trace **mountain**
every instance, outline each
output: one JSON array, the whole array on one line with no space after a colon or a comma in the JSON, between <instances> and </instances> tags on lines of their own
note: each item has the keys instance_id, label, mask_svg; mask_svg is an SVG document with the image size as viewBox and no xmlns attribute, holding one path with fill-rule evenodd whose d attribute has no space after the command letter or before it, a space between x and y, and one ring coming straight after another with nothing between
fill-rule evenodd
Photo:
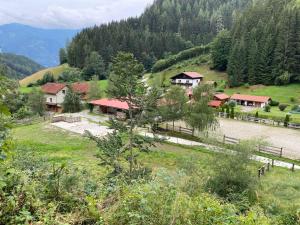
<instances>
[{"instance_id":1,"label":"mountain","mask_svg":"<svg viewBox=\"0 0 300 225\"><path fill-rule=\"evenodd\" d=\"M195 46L209 43L216 35L221 30L225 28L231 29L232 25L240 11L244 10L248 5L252 3L252 0L156 0L140 17L132 18L118 22L114 22L82 30L73 40L68 48L69 65L81 68L84 67L86 57L93 51L97 51L108 64L117 51L125 51L132 52L145 66L149 70L156 59L161 59L167 55L176 53L182 50Z\"/></svg>"},{"instance_id":2,"label":"mountain","mask_svg":"<svg viewBox=\"0 0 300 225\"><path fill-rule=\"evenodd\" d=\"M60 48L65 47L66 43L74 37L78 31L76 30L52 29L45 29L37 28L25 25L13 23L13 24L0 25L0 49L4 52L12 53L25 56L33 60L46 67L50 66L54 66L59 64L59 60L58 53Z\"/></svg>"},{"instance_id":3,"label":"mountain","mask_svg":"<svg viewBox=\"0 0 300 225\"><path fill-rule=\"evenodd\" d=\"M3 74L11 78L18 79L23 78L44 68L44 67L30 59L24 56L17 55L9 53L3 53L1 54L0 55L0 74Z\"/></svg>"}]
</instances>

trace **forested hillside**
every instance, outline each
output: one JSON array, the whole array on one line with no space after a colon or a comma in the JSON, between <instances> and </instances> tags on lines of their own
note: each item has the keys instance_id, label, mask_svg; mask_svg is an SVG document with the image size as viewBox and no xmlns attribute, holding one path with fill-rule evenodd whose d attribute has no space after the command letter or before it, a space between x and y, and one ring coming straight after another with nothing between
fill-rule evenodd
<instances>
[{"instance_id":1,"label":"forested hillside","mask_svg":"<svg viewBox=\"0 0 300 225\"><path fill-rule=\"evenodd\" d=\"M42 69L44 67L37 63L26 57L18 55L6 53L2 53L4 54L0 54L0 74L2 74L10 78L19 79L19 78L23 78Z\"/></svg>"},{"instance_id":2,"label":"forested hillside","mask_svg":"<svg viewBox=\"0 0 300 225\"><path fill-rule=\"evenodd\" d=\"M111 58L119 50L131 52L145 65L146 69L150 69L156 59L159 59L170 53L176 53L182 50L198 45L209 43L218 32L225 28L230 29L239 11L252 2L252 0L160 0L156 0L153 5L146 9L144 13L138 18L132 18L119 22L113 22L108 24L85 29L75 37L68 47L68 59L71 66L82 68L84 67L86 57L93 51L97 51L104 59L106 63L110 62Z\"/></svg>"},{"instance_id":3,"label":"forested hillside","mask_svg":"<svg viewBox=\"0 0 300 225\"><path fill-rule=\"evenodd\" d=\"M232 32L232 42L231 53L229 57L228 72L231 86L238 86L245 83L254 84L264 84L268 85L272 84L281 85L290 83L300 81L300 2L297 0L267 0L265 1L259 1L246 11L236 24Z\"/></svg>"}]
</instances>

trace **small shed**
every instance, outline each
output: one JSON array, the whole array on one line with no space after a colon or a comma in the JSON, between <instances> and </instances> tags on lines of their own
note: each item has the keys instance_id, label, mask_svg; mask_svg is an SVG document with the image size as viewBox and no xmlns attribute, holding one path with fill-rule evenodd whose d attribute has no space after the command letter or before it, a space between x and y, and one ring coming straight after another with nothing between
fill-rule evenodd
<instances>
[{"instance_id":1,"label":"small shed","mask_svg":"<svg viewBox=\"0 0 300 225\"><path fill-rule=\"evenodd\" d=\"M237 104L245 106L258 107L262 108L266 106L271 101L271 97L265 96L254 96L250 95L234 94L235 95L231 96L231 100L233 100L237 102Z\"/></svg>"},{"instance_id":2,"label":"small shed","mask_svg":"<svg viewBox=\"0 0 300 225\"><path fill-rule=\"evenodd\" d=\"M117 116L117 115L121 115L121 113L127 113L129 107L128 103L117 99L113 99L103 98L104 99L95 100L90 102L93 106L97 106L99 107L99 111L105 114L113 114Z\"/></svg>"}]
</instances>

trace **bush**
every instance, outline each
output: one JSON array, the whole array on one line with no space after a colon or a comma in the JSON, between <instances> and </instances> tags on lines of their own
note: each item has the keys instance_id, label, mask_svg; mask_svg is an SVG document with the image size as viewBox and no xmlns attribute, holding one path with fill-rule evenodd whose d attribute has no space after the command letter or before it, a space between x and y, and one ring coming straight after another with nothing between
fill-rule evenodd
<instances>
[{"instance_id":1,"label":"bush","mask_svg":"<svg viewBox=\"0 0 300 225\"><path fill-rule=\"evenodd\" d=\"M278 107L280 111L285 111L285 109L289 106L286 104L280 104Z\"/></svg>"},{"instance_id":2,"label":"bush","mask_svg":"<svg viewBox=\"0 0 300 225\"><path fill-rule=\"evenodd\" d=\"M176 55L169 56L168 58L160 60L155 63L152 68L152 72L154 73L162 71L179 62L185 60L195 57L200 55L209 53L210 49L210 46L208 45L204 46L200 46L188 49L181 52Z\"/></svg>"},{"instance_id":3,"label":"bush","mask_svg":"<svg viewBox=\"0 0 300 225\"><path fill-rule=\"evenodd\" d=\"M284 126L287 127L290 121L290 115L286 115L284 122Z\"/></svg>"},{"instance_id":4,"label":"bush","mask_svg":"<svg viewBox=\"0 0 300 225\"><path fill-rule=\"evenodd\" d=\"M29 117L33 115L33 112L28 109L28 108L24 106L18 110L14 115L13 113L13 117L18 120L19 120Z\"/></svg>"},{"instance_id":5,"label":"bush","mask_svg":"<svg viewBox=\"0 0 300 225\"><path fill-rule=\"evenodd\" d=\"M293 104L296 100L294 97L291 97L290 100Z\"/></svg>"},{"instance_id":6,"label":"bush","mask_svg":"<svg viewBox=\"0 0 300 225\"><path fill-rule=\"evenodd\" d=\"M292 107L292 111L298 111L300 109L299 105L295 105Z\"/></svg>"},{"instance_id":7,"label":"bush","mask_svg":"<svg viewBox=\"0 0 300 225\"><path fill-rule=\"evenodd\" d=\"M271 106L279 106L280 103L278 101L272 100L271 100L269 104Z\"/></svg>"},{"instance_id":8,"label":"bush","mask_svg":"<svg viewBox=\"0 0 300 225\"><path fill-rule=\"evenodd\" d=\"M271 106L270 105L266 105L264 108L265 113L266 112L270 112L271 110Z\"/></svg>"}]
</instances>

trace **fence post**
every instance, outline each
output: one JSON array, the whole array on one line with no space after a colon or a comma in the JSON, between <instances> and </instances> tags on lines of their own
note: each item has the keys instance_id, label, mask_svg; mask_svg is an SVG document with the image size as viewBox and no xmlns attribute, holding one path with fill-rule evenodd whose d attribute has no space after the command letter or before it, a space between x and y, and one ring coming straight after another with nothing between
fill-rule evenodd
<instances>
[{"instance_id":1,"label":"fence post","mask_svg":"<svg viewBox=\"0 0 300 225\"><path fill-rule=\"evenodd\" d=\"M283 148L281 146L280 153L280 157L282 157L283 152Z\"/></svg>"},{"instance_id":2,"label":"fence post","mask_svg":"<svg viewBox=\"0 0 300 225\"><path fill-rule=\"evenodd\" d=\"M260 179L261 175L261 169L258 169L258 176Z\"/></svg>"},{"instance_id":3,"label":"fence post","mask_svg":"<svg viewBox=\"0 0 300 225\"><path fill-rule=\"evenodd\" d=\"M223 139L223 144L225 144L226 136L224 134Z\"/></svg>"},{"instance_id":4,"label":"fence post","mask_svg":"<svg viewBox=\"0 0 300 225\"><path fill-rule=\"evenodd\" d=\"M274 167L274 159L272 159L272 167Z\"/></svg>"},{"instance_id":5,"label":"fence post","mask_svg":"<svg viewBox=\"0 0 300 225\"><path fill-rule=\"evenodd\" d=\"M265 173L265 164L262 168L262 175L266 174Z\"/></svg>"},{"instance_id":6,"label":"fence post","mask_svg":"<svg viewBox=\"0 0 300 225\"><path fill-rule=\"evenodd\" d=\"M270 171L270 163L268 161L267 166L267 171Z\"/></svg>"},{"instance_id":7,"label":"fence post","mask_svg":"<svg viewBox=\"0 0 300 225\"><path fill-rule=\"evenodd\" d=\"M293 162L292 167L291 169L293 173L295 170L295 164Z\"/></svg>"}]
</instances>

